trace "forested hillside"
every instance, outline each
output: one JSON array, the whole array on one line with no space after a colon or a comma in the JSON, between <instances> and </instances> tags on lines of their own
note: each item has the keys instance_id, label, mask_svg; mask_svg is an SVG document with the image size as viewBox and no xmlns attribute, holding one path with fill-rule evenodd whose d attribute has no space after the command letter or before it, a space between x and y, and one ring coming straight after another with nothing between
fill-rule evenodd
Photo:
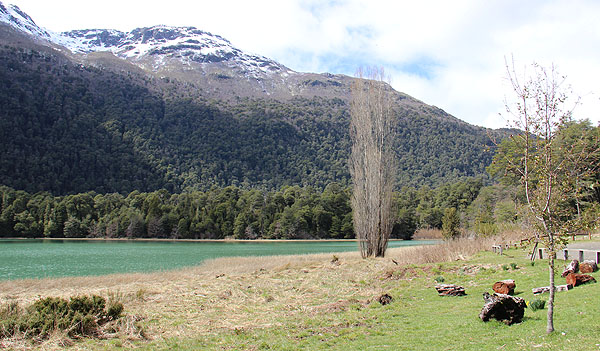
<instances>
[{"instance_id":1,"label":"forested hillside","mask_svg":"<svg viewBox=\"0 0 600 351\"><path fill-rule=\"evenodd\" d=\"M85 66L51 51L39 51L6 45L0 49L0 117L0 184L31 192L46 191L59 195L91 191L128 193L135 190L152 191L163 188L171 192L208 189L213 186L231 185L276 189L284 185L308 185L322 189L332 181L347 185L349 176L346 164L349 150L347 102L340 98L294 98L283 101L245 98L227 102L204 98L201 86L122 71ZM427 105L405 107L398 105L397 149L400 162L398 186L437 185L463 177L483 174L491 159L489 138L485 129L469 125Z\"/></svg>"}]
</instances>

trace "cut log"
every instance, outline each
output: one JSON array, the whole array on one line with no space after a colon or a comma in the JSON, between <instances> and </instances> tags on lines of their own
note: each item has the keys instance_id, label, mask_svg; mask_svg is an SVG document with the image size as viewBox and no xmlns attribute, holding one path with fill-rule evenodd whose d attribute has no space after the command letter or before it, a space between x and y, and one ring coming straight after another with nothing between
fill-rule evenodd
<instances>
[{"instance_id":1,"label":"cut log","mask_svg":"<svg viewBox=\"0 0 600 351\"><path fill-rule=\"evenodd\" d=\"M562 273L561 276L564 277L571 273L577 273L579 270L579 261L575 259L576 260L572 260Z\"/></svg>"},{"instance_id":2,"label":"cut log","mask_svg":"<svg viewBox=\"0 0 600 351\"><path fill-rule=\"evenodd\" d=\"M450 284L439 284L441 285L436 285L435 288L440 296L465 296L466 294L465 289L464 287Z\"/></svg>"},{"instance_id":3,"label":"cut log","mask_svg":"<svg viewBox=\"0 0 600 351\"><path fill-rule=\"evenodd\" d=\"M515 323L519 323L522 321L526 304L523 298L502 294L495 293L492 295L486 292L483 296L485 303L479 315L479 316L485 323L491 319L495 319L510 325Z\"/></svg>"},{"instance_id":4,"label":"cut log","mask_svg":"<svg viewBox=\"0 0 600 351\"><path fill-rule=\"evenodd\" d=\"M597 271L598 269L598 267L595 261L591 260L586 260L582 262L579 267L581 273L592 273Z\"/></svg>"},{"instance_id":5,"label":"cut log","mask_svg":"<svg viewBox=\"0 0 600 351\"><path fill-rule=\"evenodd\" d=\"M513 295L516 285L514 280L505 280L494 283L493 288L494 292L501 294Z\"/></svg>"},{"instance_id":6,"label":"cut log","mask_svg":"<svg viewBox=\"0 0 600 351\"><path fill-rule=\"evenodd\" d=\"M537 295L538 294L546 293L550 291L550 287L548 286L544 287L542 287L534 288L532 290L533 294ZM565 284L567 285L563 285L555 286L555 291L567 291L571 289L572 289L572 285Z\"/></svg>"},{"instance_id":7,"label":"cut log","mask_svg":"<svg viewBox=\"0 0 600 351\"><path fill-rule=\"evenodd\" d=\"M591 282L596 282L595 278L589 275L583 274L572 273L566 276L566 282L574 287Z\"/></svg>"}]
</instances>

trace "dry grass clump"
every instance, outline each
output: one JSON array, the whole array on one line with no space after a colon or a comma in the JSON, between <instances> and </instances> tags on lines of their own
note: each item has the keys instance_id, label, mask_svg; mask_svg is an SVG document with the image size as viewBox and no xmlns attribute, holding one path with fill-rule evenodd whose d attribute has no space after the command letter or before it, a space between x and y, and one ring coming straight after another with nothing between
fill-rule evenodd
<instances>
[{"instance_id":1,"label":"dry grass clump","mask_svg":"<svg viewBox=\"0 0 600 351\"><path fill-rule=\"evenodd\" d=\"M413 238L414 240L418 240L437 239L442 240L443 238L442 231L439 229L419 229L414 233Z\"/></svg>"},{"instance_id":2,"label":"dry grass clump","mask_svg":"<svg viewBox=\"0 0 600 351\"><path fill-rule=\"evenodd\" d=\"M482 250L490 250L492 244L499 243L495 238L473 239L462 238L434 245L388 249L385 258L362 259L358 251L354 252L287 256L221 258L207 261L201 266L174 271L145 274L124 274L96 277L80 277L0 282L0 304L11 301L21 303L31 302L42 296L69 296L85 294L117 295L126 307L128 315L140 317L125 318L120 322L121 338L128 339L190 337L213 334L222 330L248 330L273 326L311 316L324 315L333 311L342 311L351 308L361 309L386 291L384 272L401 270L403 266L464 259ZM141 317L145 334L133 327L140 322Z\"/></svg>"}]
</instances>

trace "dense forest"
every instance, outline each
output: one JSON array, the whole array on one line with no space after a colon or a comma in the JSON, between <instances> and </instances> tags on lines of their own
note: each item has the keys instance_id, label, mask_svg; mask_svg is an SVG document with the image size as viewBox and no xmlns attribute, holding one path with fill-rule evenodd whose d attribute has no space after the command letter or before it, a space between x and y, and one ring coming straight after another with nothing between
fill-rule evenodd
<instances>
[{"instance_id":1,"label":"dense forest","mask_svg":"<svg viewBox=\"0 0 600 351\"><path fill-rule=\"evenodd\" d=\"M276 190L270 190L230 186L176 193L163 189L150 192L133 191L128 194L88 192L71 195L55 196L48 192L32 193L0 185L0 237L66 237L216 239L232 238L241 239L331 239L354 238L350 201L351 191L349 186L333 182L321 189L310 186L284 186ZM435 187L404 187L394 194L394 206L395 220L392 237L410 239L418 229L442 229L442 233L478 235L491 235L507 229L521 227L527 222L528 212L525 205L525 197L518 175L511 172L509 165L522 162L522 157L511 138L503 139L488 170L497 182L490 183L489 178L473 177ZM585 158L578 158L578 165L594 171L579 181L585 186L563 205L578 208L579 216L587 217L597 225L600 217L600 154L595 147L600 140L600 127L592 126L589 121L569 123L559 131L554 157L561 158L569 155L564 152L571 139L579 135L586 135L580 151L596 149L595 153L587 153Z\"/></svg>"},{"instance_id":2,"label":"dense forest","mask_svg":"<svg viewBox=\"0 0 600 351\"><path fill-rule=\"evenodd\" d=\"M118 193L100 194L92 192L56 197L46 192L32 194L0 185L0 237L62 237L141 238L216 239L230 238L243 239L331 239L354 238L349 188L336 183L330 183L321 192L311 187L287 186L275 191L246 190L232 186L188 193L172 194L164 189L147 193L134 191L125 196ZM395 194L396 221L392 237L410 239L418 228L441 228L443 215L446 208L456 208L465 213L477 198L484 185L482 178L472 178L432 189L426 186L419 189L406 188Z\"/></svg>"},{"instance_id":3,"label":"dense forest","mask_svg":"<svg viewBox=\"0 0 600 351\"><path fill-rule=\"evenodd\" d=\"M150 192L164 189L171 193L186 191L206 191L215 186L275 190L285 186L313 187L322 191L329 183L350 184L347 163L349 151L349 119L347 102L339 98L293 98L284 101L245 98L227 102L203 98L202 88L186 83L139 74L78 64L55 52L31 50L6 45L0 48L0 120L0 184L32 193L47 191L55 195L77 194L94 191L99 194L116 192L124 195L133 191ZM466 124L430 106L397 106L397 135L395 148L400 162L397 188L428 186L435 187L467 177L484 175L486 166L491 162L494 147L485 129Z\"/></svg>"}]
</instances>

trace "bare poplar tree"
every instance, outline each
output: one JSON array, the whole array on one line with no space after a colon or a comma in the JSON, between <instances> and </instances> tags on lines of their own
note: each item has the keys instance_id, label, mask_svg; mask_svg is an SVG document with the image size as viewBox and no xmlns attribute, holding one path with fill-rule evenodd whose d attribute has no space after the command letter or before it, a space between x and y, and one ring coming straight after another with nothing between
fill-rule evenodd
<instances>
[{"instance_id":1,"label":"bare poplar tree","mask_svg":"<svg viewBox=\"0 0 600 351\"><path fill-rule=\"evenodd\" d=\"M396 174L396 162L392 146L393 144L395 118L392 110L391 95L391 87L385 83L384 69L368 69L364 71L360 68L351 88L352 92L350 133L352 142L352 147L350 161L350 170L353 182L353 190L352 203L354 228L362 257L384 257L393 224L392 195Z\"/></svg>"},{"instance_id":2,"label":"bare poplar tree","mask_svg":"<svg viewBox=\"0 0 600 351\"><path fill-rule=\"evenodd\" d=\"M561 133L568 125L572 117L572 109L565 108L569 95L569 89L564 85L565 77L559 75L553 65L549 69L533 64L534 73L520 81L515 70L513 61L511 66L507 63L507 74L515 96L514 103L505 105L513 126L523 131L511 137L512 154L505 154L506 170L518 176L525 193L526 203L533 225L533 238L536 244L542 243L548 251L550 294L548 302L547 323L546 333L554 332L555 266L556 253L568 242L568 233L578 230L583 224L579 215L579 206L572 206L573 199L579 198L581 180L594 171L595 166L585 166L585 160L598 153L597 143L590 148L587 136L583 135L571 139L569 145L559 142Z\"/></svg>"}]
</instances>

